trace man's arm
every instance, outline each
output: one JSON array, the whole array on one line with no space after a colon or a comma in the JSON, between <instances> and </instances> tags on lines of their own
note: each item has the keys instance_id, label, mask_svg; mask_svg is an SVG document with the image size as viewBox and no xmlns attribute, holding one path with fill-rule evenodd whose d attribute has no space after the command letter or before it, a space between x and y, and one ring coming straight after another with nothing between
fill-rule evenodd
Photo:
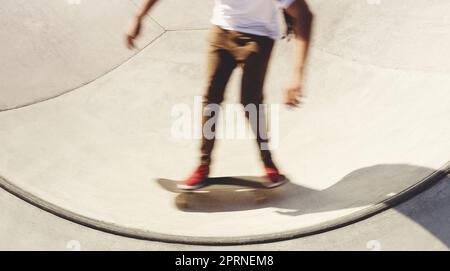
<instances>
[{"instance_id":1,"label":"man's arm","mask_svg":"<svg viewBox=\"0 0 450 271\"><path fill-rule=\"evenodd\" d=\"M128 48L130 49L134 49L135 47L135 42L134 44L135 39L139 36L141 28L143 18L145 17L154 5L158 0L145 0L142 5L139 9L136 15L133 19L132 23L129 30L127 31L126 36L126 43Z\"/></svg>"},{"instance_id":2,"label":"man's arm","mask_svg":"<svg viewBox=\"0 0 450 271\"><path fill-rule=\"evenodd\" d=\"M304 73L304 68L308 53L312 26L313 16L305 0L297 0L286 9L286 13L293 19L293 28L295 35L295 62L293 68L292 78L287 90L286 104L293 106L297 106L300 102L300 96L301 96Z\"/></svg>"}]
</instances>

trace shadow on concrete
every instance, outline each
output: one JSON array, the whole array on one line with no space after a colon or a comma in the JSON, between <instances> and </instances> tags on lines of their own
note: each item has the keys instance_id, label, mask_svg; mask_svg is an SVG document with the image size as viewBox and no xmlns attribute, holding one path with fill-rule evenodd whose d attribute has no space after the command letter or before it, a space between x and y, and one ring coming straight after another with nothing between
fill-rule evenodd
<instances>
[{"instance_id":1,"label":"shadow on concrete","mask_svg":"<svg viewBox=\"0 0 450 271\"><path fill-rule=\"evenodd\" d=\"M387 200L431 175L436 170L406 165L379 165L361 169L349 174L330 188L320 191L307 188L291 182L282 187L267 191L267 202L263 204L255 204L253 198L254 194L245 192L237 193L232 190L219 190L215 193L189 195L190 206L182 211L191 212L232 212L271 207L290 210L278 213L282 215L295 216L314 213L361 207L375 204ZM215 183L223 183L224 187L231 185L250 183L251 177L228 177L210 178ZM184 193L177 197L186 197Z\"/></svg>"},{"instance_id":2,"label":"shadow on concrete","mask_svg":"<svg viewBox=\"0 0 450 271\"><path fill-rule=\"evenodd\" d=\"M270 190L265 203L259 203L254 200L254 193L234 193L230 191L222 191L218 193L204 194L189 197L190 202L188 208L179 208L185 212L233 212L264 208L274 208L283 210L273 210L280 215L295 216L353 208L365 207L363 211L353 216L352 214L342 219L333 227L338 228L361 220L376 214L389 208L393 208L397 211L423 227L450 248L450 227L444 225L450 225L450 198L448 169L438 170L423 167L401 164L382 164L357 170L349 174L330 188L320 191L307 188L291 183L277 189ZM233 184L249 177L222 177L215 180ZM318 233L330 230L318 227ZM178 195L178 200L185 195Z\"/></svg>"}]
</instances>

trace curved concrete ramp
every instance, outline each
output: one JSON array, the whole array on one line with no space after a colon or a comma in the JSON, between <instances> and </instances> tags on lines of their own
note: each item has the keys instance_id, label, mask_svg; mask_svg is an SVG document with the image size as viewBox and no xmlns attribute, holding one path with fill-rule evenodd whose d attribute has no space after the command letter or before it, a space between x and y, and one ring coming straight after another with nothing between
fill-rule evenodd
<instances>
[{"instance_id":1,"label":"curved concrete ramp","mask_svg":"<svg viewBox=\"0 0 450 271\"><path fill-rule=\"evenodd\" d=\"M0 113L0 171L3 186L8 190L47 210L85 225L126 236L175 242L211 244L233 244L272 241L320 232L346 225L378 212L412 196L447 174L450 149L448 117L450 113L448 61L445 57L450 39L444 18L450 5L444 0L434 2L433 12L427 12L422 1L398 1L371 5L364 1L315 1L310 3L315 16L314 40L309 61L304 105L295 111L279 106L279 146L273 153L282 169L293 182L280 190L265 204L255 204L250 196L199 197L188 210L177 208L175 195L161 189L154 178L183 179L196 164L198 142L194 139L174 139L172 130L174 105L193 108L195 95L202 95L207 31L160 15L181 1L162 1L156 12L167 31L133 58L108 74L66 95L35 105ZM215 154L213 176L257 176L263 174L253 140L219 140ZM277 46L268 79L266 93L268 104L275 105L282 100L282 88L290 67L290 44L281 41ZM238 102L239 71L228 89L227 102ZM418 32L423 33L430 47L426 47ZM197 0L196 6L209 1Z\"/></svg>"},{"instance_id":2,"label":"curved concrete ramp","mask_svg":"<svg viewBox=\"0 0 450 271\"><path fill-rule=\"evenodd\" d=\"M70 0L33 0L29 1L21 0L6 0L1 3L3 7L0 13L0 23L3 27L0 32L0 58L2 62L0 69L0 111L16 108L48 99L66 93L99 77L110 71L134 55L133 51L128 51L123 45L124 36L123 31L131 16L136 11L136 5L130 0L100 0L96 1ZM146 37L138 43L143 47L163 33L164 29L152 20L147 20Z\"/></svg>"}]
</instances>

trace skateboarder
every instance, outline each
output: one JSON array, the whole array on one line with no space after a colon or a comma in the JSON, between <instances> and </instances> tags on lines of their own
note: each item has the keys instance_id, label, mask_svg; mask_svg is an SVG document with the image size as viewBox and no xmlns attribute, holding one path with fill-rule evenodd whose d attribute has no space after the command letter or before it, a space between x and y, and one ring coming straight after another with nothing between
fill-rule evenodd
<instances>
[{"instance_id":1,"label":"skateboarder","mask_svg":"<svg viewBox=\"0 0 450 271\"><path fill-rule=\"evenodd\" d=\"M298 105L302 90L303 74L309 41L312 17L305 0L215 0L215 6L213 11L212 26L209 37L208 70L206 92L203 97L203 126L215 116L210 112L210 106L221 104L224 98L225 89L233 70L240 65L243 69L241 96L241 103L245 106L263 104L263 90L265 77L275 40L280 37L280 31L278 23L278 4L284 9L296 38L295 52L296 56L291 81L286 90L286 104L294 107ZM283 184L286 179L279 171L274 162L270 151L266 148L268 140L265 134L267 128L258 125L264 125L264 121L259 122L259 118L264 118L264 113L258 110L256 123L252 123L252 127L256 135L262 161L271 186L277 186ZM211 156L215 140L215 124L212 129L213 136L207 136L203 133L200 164L191 176L184 181L183 189L197 189L203 185L210 172ZM139 35L143 18L151 9L158 0L145 0L126 35L127 46L131 49L135 47L134 41Z\"/></svg>"}]
</instances>

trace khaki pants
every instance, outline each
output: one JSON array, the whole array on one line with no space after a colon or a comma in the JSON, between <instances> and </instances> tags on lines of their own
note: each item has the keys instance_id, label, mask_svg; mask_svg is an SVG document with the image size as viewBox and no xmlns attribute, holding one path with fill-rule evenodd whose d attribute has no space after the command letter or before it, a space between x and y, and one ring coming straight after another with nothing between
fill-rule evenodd
<instances>
[{"instance_id":1,"label":"khaki pants","mask_svg":"<svg viewBox=\"0 0 450 271\"><path fill-rule=\"evenodd\" d=\"M247 34L223 29L214 25L209 34L208 71L206 92L203 97L203 111L208 110L208 106L213 104L218 105L222 103L227 84L233 71L236 67L241 66L243 70L243 76L241 86L241 102L244 107L254 103L257 107L263 103L263 87L269 62L274 44L274 40L268 37ZM266 165L272 165L272 159L269 151L262 148L262 144L267 144L267 137L261 135L261 132L266 133L265 121L252 123L253 130L256 134L257 141L261 154L261 158ZM208 165L211 163L211 155L214 145L215 137L206 137L204 131L201 148L201 164ZM203 114L203 128L208 121L218 116ZM264 113L258 110L258 120L261 118L265 119ZM214 125L211 129L214 134L215 130ZM264 124L264 128L259 126Z\"/></svg>"}]
</instances>

